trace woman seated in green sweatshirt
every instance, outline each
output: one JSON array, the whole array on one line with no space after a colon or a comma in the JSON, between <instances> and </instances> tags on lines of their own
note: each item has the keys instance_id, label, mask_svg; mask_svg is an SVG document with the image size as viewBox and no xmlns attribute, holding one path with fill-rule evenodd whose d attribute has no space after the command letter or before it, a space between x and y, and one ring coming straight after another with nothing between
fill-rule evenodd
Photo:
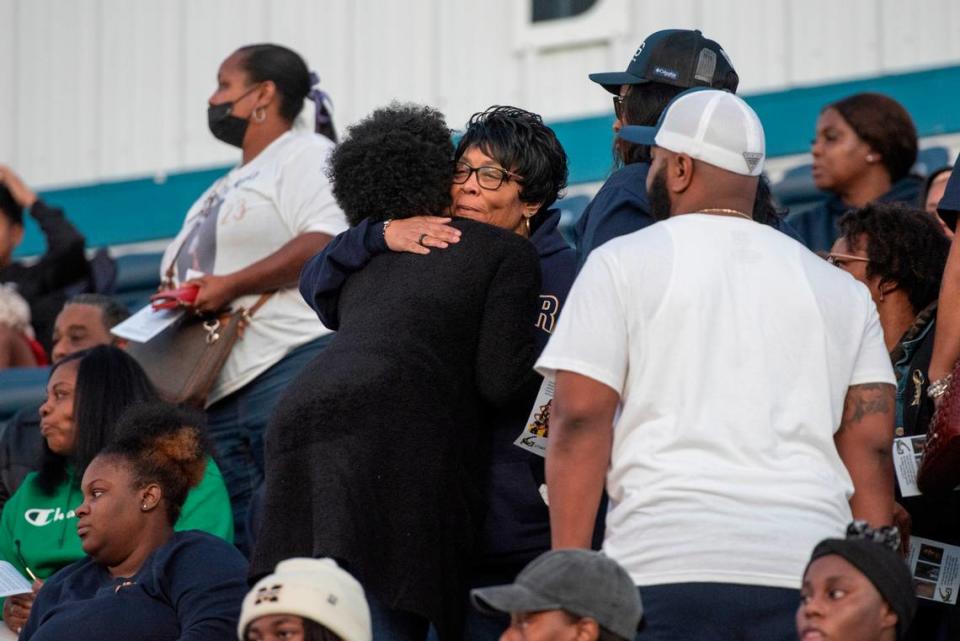
<instances>
[{"instance_id":1,"label":"woman seated in green sweatshirt","mask_svg":"<svg viewBox=\"0 0 960 641\"><path fill-rule=\"evenodd\" d=\"M44 441L43 457L39 471L31 474L4 506L0 522L0 558L11 563L25 576L35 579L34 594L13 596L6 600L2 608L3 621L16 633L27 619L34 596L42 581L61 568L85 556L77 532L77 518L74 511L83 499L79 482L87 466L102 448L113 440L115 423L123 411L135 403L156 400L157 394L140 366L126 353L114 346L101 346L74 354L58 362L51 371L47 387L47 401L40 407L41 431ZM190 491L175 526L176 530L202 530L233 542L233 519L225 483L213 459L208 457L205 472L199 484Z\"/></svg>"}]
</instances>

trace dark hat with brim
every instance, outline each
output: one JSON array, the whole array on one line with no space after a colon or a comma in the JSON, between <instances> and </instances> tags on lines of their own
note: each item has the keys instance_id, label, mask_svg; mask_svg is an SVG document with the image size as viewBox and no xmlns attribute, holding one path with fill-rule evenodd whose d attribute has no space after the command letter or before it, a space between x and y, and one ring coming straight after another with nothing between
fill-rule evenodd
<instances>
[{"instance_id":1,"label":"dark hat with brim","mask_svg":"<svg viewBox=\"0 0 960 641\"><path fill-rule=\"evenodd\" d=\"M628 574L619 564L599 552L576 549L565 549L546 552L529 563L517 576L513 584L471 590L472 603L485 614L507 614L553 610L563 610L575 616L592 618L609 635L625 640L634 639L642 614L642 606L637 588Z\"/></svg>"},{"instance_id":2,"label":"dark hat with brim","mask_svg":"<svg viewBox=\"0 0 960 641\"><path fill-rule=\"evenodd\" d=\"M728 56L717 42L704 37L699 30L669 29L656 32L647 37L634 54L624 72L606 72L589 74L589 79L601 85L610 93L619 94L621 85L637 85L647 83L661 83L685 88L707 87L735 92L739 82L739 78Z\"/></svg>"}]
</instances>

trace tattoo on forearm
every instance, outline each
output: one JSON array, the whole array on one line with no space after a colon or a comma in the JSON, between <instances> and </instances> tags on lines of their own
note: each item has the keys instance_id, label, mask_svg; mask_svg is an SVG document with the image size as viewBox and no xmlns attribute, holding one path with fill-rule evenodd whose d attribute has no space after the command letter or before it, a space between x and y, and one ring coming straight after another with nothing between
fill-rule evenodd
<instances>
[{"instance_id":1,"label":"tattoo on forearm","mask_svg":"<svg viewBox=\"0 0 960 641\"><path fill-rule=\"evenodd\" d=\"M884 383L870 383L859 385L850 386L846 396L840 430L852 425L858 423L868 416L876 414L887 414L893 412L895 396L895 386Z\"/></svg>"}]
</instances>

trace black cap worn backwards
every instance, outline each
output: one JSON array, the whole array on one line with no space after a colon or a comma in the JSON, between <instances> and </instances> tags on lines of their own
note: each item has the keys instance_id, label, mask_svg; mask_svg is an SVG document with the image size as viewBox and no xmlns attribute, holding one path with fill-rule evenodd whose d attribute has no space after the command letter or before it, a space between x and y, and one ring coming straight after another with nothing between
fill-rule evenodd
<instances>
[{"instance_id":1,"label":"black cap worn backwards","mask_svg":"<svg viewBox=\"0 0 960 641\"><path fill-rule=\"evenodd\" d=\"M620 86L654 82L686 88L707 87L735 92L739 83L739 78L729 58L717 42L704 37L699 30L668 29L656 32L647 37L634 54L625 72L596 73L588 75L591 80L601 85L610 93L619 94Z\"/></svg>"}]
</instances>

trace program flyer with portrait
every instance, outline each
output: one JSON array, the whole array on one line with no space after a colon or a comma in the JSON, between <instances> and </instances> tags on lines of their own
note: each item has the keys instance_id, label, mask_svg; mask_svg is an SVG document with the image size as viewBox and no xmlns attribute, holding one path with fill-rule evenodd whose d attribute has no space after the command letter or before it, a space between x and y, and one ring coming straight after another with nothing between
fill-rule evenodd
<instances>
[{"instance_id":1,"label":"program flyer with portrait","mask_svg":"<svg viewBox=\"0 0 960 641\"><path fill-rule=\"evenodd\" d=\"M946 603L956 604L960 582L960 547L920 537L910 537L909 566L912 574L916 595L920 598Z\"/></svg>"}]
</instances>

